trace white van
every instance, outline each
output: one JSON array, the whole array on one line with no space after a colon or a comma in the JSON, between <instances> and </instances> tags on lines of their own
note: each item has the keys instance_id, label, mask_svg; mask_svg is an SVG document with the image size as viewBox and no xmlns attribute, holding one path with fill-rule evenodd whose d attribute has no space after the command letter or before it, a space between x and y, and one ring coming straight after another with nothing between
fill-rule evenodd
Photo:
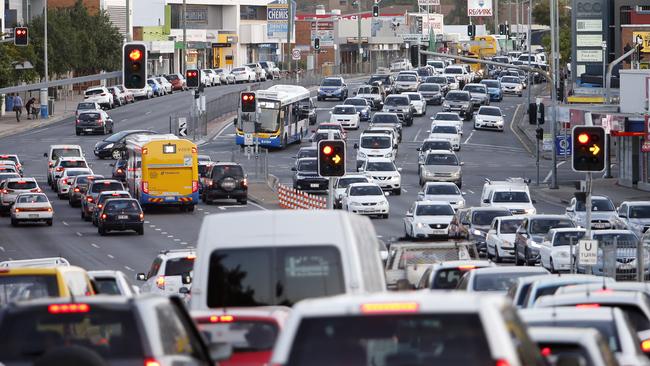
<instances>
[{"instance_id":1,"label":"white van","mask_svg":"<svg viewBox=\"0 0 650 366\"><path fill-rule=\"evenodd\" d=\"M505 181L488 181L484 184L481 196L481 206L496 207L501 207L509 209L513 215L535 214L537 209L532 205L536 202L530 198L530 192L527 184L527 180L516 178L511 178Z\"/></svg>"},{"instance_id":2,"label":"white van","mask_svg":"<svg viewBox=\"0 0 650 366\"><path fill-rule=\"evenodd\" d=\"M59 157L83 157L82 149L79 145L64 144L60 145L51 145L48 152L44 153L43 155L48 161L48 172L47 176L49 185L53 184L52 183L52 171L55 163Z\"/></svg>"},{"instance_id":3,"label":"white van","mask_svg":"<svg viewBox=\"0 0 650 366\"><path fill-rule=\"evenodd\" d=\"M357 169L361 166L364 161L370 158L390 158L393 162L395 159L397 145L394 141L394 138L390 135L382 133L364 133L360 136L360 140L358 144L354 144L354 148L358 149L357 154Z\"/></svg>"},{"instance_id":4,"label":"white van","mask_svg":"<svg viewBox=\"0 0 650 366\"><path fill-rule=\"evenodd\" d=\"M335 295L387 291L377 236L374 227L368 218L341 211L317 210L274 210L270 211L240 212L224 215L210 215L204 219L199 235L192 287L190 310L202 310L238 306L291 305L303 299Z\"/></svg>"}]
</instances>

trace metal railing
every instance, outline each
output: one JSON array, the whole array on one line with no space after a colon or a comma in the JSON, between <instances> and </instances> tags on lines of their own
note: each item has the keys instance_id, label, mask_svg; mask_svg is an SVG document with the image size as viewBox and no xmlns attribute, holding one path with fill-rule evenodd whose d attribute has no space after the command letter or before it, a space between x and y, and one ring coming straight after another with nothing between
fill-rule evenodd
<instances>
[{"instance_id":1,"label":"metal railing","mask_svg":"<svg viewBox=\"0 0 650 366\"><path fill-rule=\"evenodd\" d=\"M577 242L573 252L572 272L591 274L613 278L618 281L637 281L641 282L650 280L650 241L621 239L615 237L610 240L599 240L598 247L597 264L591 266L581 265L576 258L580 257Z\"/></svg>"}]
</instances>

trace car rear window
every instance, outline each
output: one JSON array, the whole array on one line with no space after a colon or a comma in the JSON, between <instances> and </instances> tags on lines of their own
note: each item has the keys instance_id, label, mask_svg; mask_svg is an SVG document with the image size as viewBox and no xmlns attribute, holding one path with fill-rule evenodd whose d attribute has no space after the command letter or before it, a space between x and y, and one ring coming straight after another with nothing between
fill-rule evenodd
<instances>
[{"instance_id":1,"label":"car rear window","mask_svg":"<svg viewBox=\"0 0 650 366\"><path fill-rule=\"evenodd\" d=\"M96 107L95 103L90 103L87 102L83 103L79 103L77 107L78 110L95 109Z\"/></svg>"},{"instance_id":2,"label":"car rear window","mask_svg":"<svg viewBox=\"0 0 650 366\"><path fill-rule=\"evenodd\" d=\"M80 114L78 118L82 121L95 121L101 119L101 114L99 113L82 113L84 114Z\"/></svg>"},{"instance_id":3,"label":"car rear window","mask_svg":"<svg viewBox=\"0 0 650 366\"><path fill-rule=\"evenodd\" d=\"M497 273L481 274L475 273L476 276L473 287L475 291L497 291L506 292L513 285L517 283L517 279L521 277L531 276L541 274L538 270L537 272L527 272L505 273Z\"/></svg>"},{"instance_id":4,"label":"car rear window","mask_svg":"<svg viewBox=\"0 0 650 366\"><path fill-rule=\"evenodd\" d=\"M110 213L111 212L122 212L135 213L139 213L141 210L136 201L131 200L127 200L115 199L117 200L110 201L106 204L105 211Z\"/></svg>"},{"instance_id":5,"label":"car rear window","mask_svg":"<svg viewBox=\"0 0 650 366\"><path fill-rule=\"evenodd\" d=\"M91 193L99 193L105 191L111 191L124 190L122 183L118 182L113 182L107 181L103 182L99 181L101 182L94 182L91 188Z\"/></svg>"},{"instance_id":6,"label":"car rear window","mask_svg":"<svg viewBox=\"0 0 650 366\"><path fill-rule=\"evenodd\" d=\"M462 266L460 267L447 268L436 271L432 283L432 289L456 289L459 282L461 278L466 272L475 268L476 267L470 266L463 267Z\"/></svg>"},{"instance_id":7,"label":"car rear window","mask_svg":"<svg viewBox=\"0 0 650 366\"><path fill-rule=\"evenodd\" d=\"M50 308L41 306L37 307L30 307L23 311L7 314L0 325L0 332L11 336L4 339L0 344L0 354L4 362L32 362L50 350L73 345L84 347L96 352L105 360L132 359L144 358L140 336L136 321L131 310L121 309L114 306L106 308L99 305L89 304L85 312L67 313L56 313Z\"/></svg>"},{"instance_id":8,"label":"car rear window","mask_svg":"<svg viewBox=\"0 0 650 366\"><path fill-rule=\"evenodd\" d=\"M530 234L546 234L550 229L555 228L571 228L576 226L570 219L533 219L530 224Z\"/></svg>"},{"instance_id":9,"label":"car rear window","mask_svg":"<svg viewBox=\"0 0 650 366\"><path fill-rule=\"evenodd\" d=\"M225 249L212 252L210 260L207 301L209 307L281 305L291 306L298 301L308 298L336 295L344 292L344 283L340 252L335 246L315 246L267 247L240 249Z\"/></svg>"},{"instance_id":10,"label":"car rear window","mask_svg":"<svg viewBox=\"0 0 650 366\"><path fill-rule=\"evenodd\" d=\"M401 365L416 366L435 365L439 366L454 365L489 365L494 364L481 320L476 313L444 313L442 314L424 314L365 316L351 316L306 318L301 321L292 345L287 366L309 365L314 366L348 365L361 366L388 366Z\"/></svg>"},{"instance_id":11,"label":"car rear window","mask_svg":"<svg viewBox=\"0 0 650 366\"><path fill-rule=\"evenodd\" d=\"M0 304L6 304L11 302L34 299L46 297L58 297L57 280L54 275L12 275L10 276L0 276Z\"/></svg>"},{"instance_id":12,"label":"car rear window","mask_svg":"<svg viewBox=\"0 0 650 366\"><path fill-rule=\"evenodd\" d=\"M19 190L24 190L33 189L37 187L37 183L33 181L10 181L12 182L7 182L7 187L8 189Z\"/></svg>"},{"instance_id":13,"label":"car rear window","mask_svg":"<svg viewBox=\"0 0 650 366\"><path fill-rule=\"evenodd\" d=\"M279 332L278 326L272 322L248 320L240 320L235 316L233 322L226 322L212 323L199 321L197 327L209 343L223 342L232 345L234 353L241 352L252 352L271 351L274 345Z\"/></svg>"},{"instance_id":14,"label":"car rear window","mask_svg":"<svg viewBox=\"0 0 650 366\"><path fill-rule=\"evenodd\" d=\"M589 365L595 364L592 359L588 350L584 348L578 343L561 343L547 342L538 343L538 346L543 355L552 356L556 357L562 355L570 355L578 357L583 360L580 364Z\"/></svg>"},{"instance_id":15,"label":"car rear window","mask_svg":"<svg viewBox=\"0 0 650 366\"><path fill-rule=\"evenodd\" d=\"M492 221L495 217L502 216L510 216L513 214L508 210L493 210L495 211L489 210L491 211L477 211L473 213L472 218L472 223L479 226L490 225Z\"/></svg>"},{"instance_id":16,"label":"car rear window","mask_svg":"<svg viewBox=\"0 0 650 366\"><path fill-rule=\"evenodd\" d=\"M99 200L98 198L98 203L102 203L110 199L121 198L131 198L129 193L118 193L116 194L104 195L100 195Z\"/></svg>"},{"instance_id":17,"label":"car rear window","mask_svg":"<svg viewBox=\"0 0 650 366\"><path fill-rule=\"evenodd\" d=\"M97 287L99 294L106 295L122 295L116 281L114 278L107 277L103 278L94 277L94 281Z\"/></svg>"},{"instance_id":18,"label":"car rear window","mask_svg":"<svg viewBox=\"0 0 650 366\"><path fill-rule=\"evenodd\" d=\"M65 168L86 168L87 166L86 162L83 160L66 160L60 162L59 166Z\"/></svg>"},{"instance_id":19,"label":"car rear window","mask_svg":"<svg viewBox=\"0 0 650 366\"><path fill-rule=\"evenodd\" d=\"M176 276L185 274L193 271L194 260L195 256L186 256L188 257L171 258L166 261L165 270L165 276Z\"/></svg>"},{"instance_id":20,"label":"car rear window","mask_svg":"<svg viewBox=\"0 0 650 366\"><path fill-rule=\"evenodd\" d=\"M212 172L212 178L226 176L239 177L243 177L244 173L242 167L237 165L219 165L213 167Z\"/></svg>"},{"instance_id":21,"label":"car rear window","mask_svg":"<svg viewBox=\"0 0 650 366\"><path fill-rule=\"evenodd\" d=\"M80 157L82 156L81 151L80 149L73 148L69 149L65 148L63 149L53 149L52 152L51 159L54 160L58 159L60 157Z\"/></svg>"},{"instance_id":22,"label":"car rear window","mask_svg":"<svg viewBox=\"0 0 650 366\"><path fill-rule=\"evenodd\" d=\"M105 92L101 89L95 89L93 90L87 90L85 93L85 95L100 95Z\"/></svg>"},{"instance_id":23,"label":"car rear window","mask_svg":"<svg viewBox=\"0 0 650 366\"><path fill-rule=\"evenodd\" d=\"M595 328L607 342L612 352L620 352L621 350L618 333L616 327L617 326L616 322L610 319L608 320L583 320L561 319L551 319L547 320L542 320L526 321L527 326L544 327L562 327L585 328Z\"/></svg>"}]
</instances>

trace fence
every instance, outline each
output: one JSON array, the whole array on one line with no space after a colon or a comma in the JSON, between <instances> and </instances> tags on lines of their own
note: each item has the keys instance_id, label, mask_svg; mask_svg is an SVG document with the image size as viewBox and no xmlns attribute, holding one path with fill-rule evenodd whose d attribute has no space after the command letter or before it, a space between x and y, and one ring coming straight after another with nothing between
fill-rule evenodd
<instances>
[{"instance_id":1,"label":"fence","mask_svg":"<svg viewBox=\"0 0 650 366\"><path fill-rule=\"evenodd\" d=\"M598 244L597 264L592 266L583 265L579 263L579 251L577 243L571 243L575 245L572 256L571 273L585 273L609 277L616 280L631 281L637 281L641 282L650 280L650 240L639 240L630 236L619 234L596 236Z\"/></svg>"},{"instance_id":2,"label":"fence","mask_svg":"<svg viewBox=\"0 0 650 366\"><path fill-rule=\"evenodd\" d=\"M313 195L286 186L282 184L278 184L277 191L280 208L291 209L327 209L327 202L326 198Z\"/></svg>"}]
</instances>

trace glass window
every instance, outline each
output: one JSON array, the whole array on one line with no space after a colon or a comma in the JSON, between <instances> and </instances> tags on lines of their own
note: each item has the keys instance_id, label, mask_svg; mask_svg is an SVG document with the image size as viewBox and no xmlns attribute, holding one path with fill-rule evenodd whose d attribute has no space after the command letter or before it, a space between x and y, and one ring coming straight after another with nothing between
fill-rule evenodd
<instances>
[{"instance_id":1,"label":"glass window","mask_svg":"<svg viewBox=\"0 0 650 366\"><path fill-rule=\"evenodd\" d=\"M544 327L564 327L587 328L595 328L607 342L612 352L620 352L621 350L618 333L616 328L618 324L613 319L607 320L588 320L584 321L580 320L564 319L559 320L557 319L551 319L547 320L541 320L527 321L527 326Z\"/></svg>"},{"instance_id":2,"label":"glass window","mask_svg":"<svg viewBox=\"0 0 650 366\"><path fill-rule=\"evenodd\" d=\"M614 206L610 200L606 199L592 199L592 211L613 211L615 210ZM576 203L576 211L585 211L586 209L584 202L578 201Z\"/></svg>"},{"instance_id":3,"label":"glass window","mask_svg":"<svg viewBox=\"0 0 650 366\"><path fill-rule=\"evenodd\" d=\"M460 118L458 114L454 113L439 113L435 116L435 120L440 121L460 121Z\"/></svg>"},{"instance_id":4,"label":"glass window","mask_svg":"<svg viewBox=\"0 0 650 366\"><path fill-rule=\"evenodd\" d=\"M363 106L367 106L367 103L365 99L357 98L348 98L350 99L346 99L343 104L348 105Z\"/></svg>"},{"instance_id":5,"label":"glass window","mask_svg":"<svg viewBox=\"0 0 650 366\"><path fill-rule=\"evenodd\" d=\"M399 74L396 80L398 81L409 82L415 82L417 81L417 77L414 75L401 74L400 76Z\"/></svg>"},{"instance_id":6,"label":"glass window","mask_svg":"<svg viewBox=\"0 0 650 366\"><path fill-rule=\"evenodd\" d=\"M638 205L640 206L631 206L629 212L629 218L650 218L650 206L642 206Z\"/></svg>"},{"instance_id":7,"label":"glass window","mask_svg":"<svg viewBox=\"0 0 650 366\"><path fill-rule=\"evenodd\" d=\"M108 212L115 212L119 211L124 212L137 213L141 211L139 206L137 202L133 200L114 199L109 201L106 205L105 210Z\"/></svg>"},{"instance_id":8,"label":"glass window","mask_svg":"<svg viewBox=\"0 0 650 366\"><path fill-rule=\"evenodd\" d=\"M95 103L85 102L81 102L83 103L79 103L77 107L78 110L95 109L96 107Z\"/></svg>"},{"instance_id":9,"label":"glass window","mask_svg":"<svg viewBox=\"0 0 650 366\"><path fill-rule=\"evenodd\" d=\"M342 86L342 80L338 78L326 78L322 80L321 86Z\"/></svg>"},{"instance_id":10,"label":"glass window","mask_svg":"<svg viewBox=\"0 0 650 366\"><path fill-rule=\"evenodd\" d=\"M455 184L451 185L445 185L447 184L443 185L428 185L426 191L425 195L459 195L461 194L459 189L458 188Z\"/></svg>"},{"instance_id":11,"label":"glass window","mask_svg":"<svg viewBox=\"0 0 650 366\"><path fill-rule=\"evenodd\" d=\"M350 196L383 196L383 193L380 187L373 185L365 185L361 186L355 186L350 188Z\"/></svg>"},{"instance_id":12,"label":"glass window","mask_svg":"<svg viewBox=\"0 0 650 366\"><path fill-rule=\"evenodd\" d=\"M419 94L408 94L408 96L410 100L414 100L418 101L422 100L421 95Z\"/></svg>"},{"instance_id":13,"label":"glass window","mask_svg":"<svg viewBox=\"0 0 650 366\"><path fill-rule=\"evenodd\" d=\"M481 85L482 86L476 85L469 85L465 87L464 90L474 93L486 93L486 87Z\"/></svg>"},{"instance_id":14,"label":"glass window","mask_svg":"<svg viewBox=\"0 0 650 366\"><path fill-rule=\"evenodd\" d=\"M517 272L515 273L493 273L480 275L476 275L474 283L474 291L499 291L504 292L517 283L517 278L537 275L541 272Z\"/></svg>"},{"instance_id":15,"label":"glass window","mask_svg":"<svg viewBox=\"0 0 650 366\"><path fill-rule=\"evenodd\" d=\"M458 132L457 128L454 126L449 126L435 125L430 133L435 134L435 133L442 134L457 134Z\"/></svg>"},{"instance_id":16,"label":"glass window","mask_svg":"<svg viewBox=\"0 0 650 366\"><path fill-rule=\"evenodd\" d=\"M463 70L460 68L453 67L449 67L444 70L445 75L446 74L463 74Z\"/></svg>"},{"instance_id":17,"label":"glass window","mask_svg":"<svg viewBox=\"0 0 650 366\"><path fill-rule=\"evenodd\" d=\"M94 281L97 287L99 294L106 295L122 295L116 281L114 278L107 277L105 278L100 278L94 277Z\"/></svg>"},{"instance_id":18,"label":"glass window","mask_svg":"<svg viewBox=\"0 0 650 366\"><path fill-rule=\"evenodd\" d=\"M298 160L299 159L304 158L316 158L318 155L318 150L312 148L309 148L305 149L300 149L297 155Z\"/></svg>"},{"instance_id":19,"label":"glass window","mask_svg":"<svg viewBox=\"0 0 650 366\"><path fill-rule=\"evenodd\" d=\"M446 99L450 101L470 101L470 97L469 93L465 92L451 92L447 94Z\"/></svg>"},{"instance_id":20,"label":"glass window","mask_svg":"<svg viewBox=\"0 0 650 366\"><path fill-rule=\"evenodd\" d=\"M520 79L515 77L508 76L504 76L501 80L501 82L506 83L514 83L518 84L520 83Z\"/></svg>"},{"instance_id":21,"label":"glass window","mask_svg":"<svg viewBox=\"0 0 650 366\"><path fill-rule=\"evenodd\" d=\"M498 108L491 108L481 107L478 113L480 115L499 116L503 115L502 114L501 110Z\"/></svg>"},{"instance_id":22,"label":"glass window","mask_svg":"<svg viewBox=\"0 0 650 366\"><path fill-rule=\"evenodd\" d=\"M496 80L484 80L480 82L490 88L499 88L499 82Z\"/></svg>"},{"instance_id":23,"label":"glass window","mask_svg":"<svg viewBox=\"0 0 650 366\"><path fill-rule=\"evenodd\" d=\"M529 232L536 235L545 234L552 228L571 228L576 226L570 219L533 219L530 223L530 227Z\"/></svg>"},{"instance_id":24,"label":"glass window","mask_svg":"<svg viewBox=\"0 0 650 366\"><path fill-rule=\"evenodd\" d=\"M278 131L280 127L280 118L279 120L280 113L279 109L274 109L261 107L259 115L258 123L256 123L256 131L263 133L272 133ZM242 114L242 121L243 119L245 114Z\"/></svg>"},{"instance_id":25,"label":"glass window","mask_svg":"<svg viewBox=\"0 0 650 366\"><path fill-rule=\"evenodd\" d=\"M392 366L401 365L416 366L435 365L440 366L463 365L489 365L494 364L480 317L473 313L451 313L447 314L422 314L367 316L352 316L309 318L303 319L300 324L286 366L310 365L315 366L347 365L362 366Z\"/></svg>"},{"instance_id":26,"label":"glass window","mask_svg":"<svg viewBox=\"0 0 650 366\"><path fill-rule=\"evenodd\" d=\"M86 168L87 166L86 162L83 160L74 160L72 161L61 161L59 165L60 167L67 168Z\"/></svg>"},{"instance_id":27,"label":"glass window","mask_svg":"<svg viewBox=\"0 0 650 366\"><path fill-rule=\"evenodd\" d=\"M419 86L418 90L420 91L424 91L439 92L440 90L440 86L437 84L423 84Z\"/></svg>"},{"instance_id":28,"label":"glass window","mask_svg":"<svg viewBox=\"0 0 650 366\"><path fill-rule=\"evenodd\" d=\"M467 271L472 269L468 267L464 267L460 268L457 267L453 268L447 268L436 271L433 281L432 289L456 289L458 285L460 280Z\"/></svg>"},{"instance_id":29,"label":"glass window","mask_svg":"<svg viewBox=\"0 0 650 366\"><path fill-rule=\"evenodd\" d=\"M369 149L386 149L392 147L392 140L390 137L382 136L363 136L361 139L361 147Z\"/></svg>"},{"instance_id":30,"label":"glass window","mask_svg":"<svg viewBox=\"0 0 650 366\"><path fill-rule=\"evenodd\" d=\"M162 263L162 259L160 257L156 257L153 262L147 275L147 278L151 278L157 275L159 270Z\"/></svg>"},{"instance_id":31,"label":"glass window","mask_svg":"<svg viewBox=\"0 0 650 366\"><path fill-rule=\"evenodd\" d=\"M501 210L483 210L479 211L475 211L472 216L472 224L480 226L485 226L490 225L495 217L504 216L512 216L511 212L508 210L501 211Z\"/></svg>"},{"instance_id":32,"label":"glass window","mask_svg":"<svg viewBox=\"0 0 650 366\"><path fill-rule=\"evenodd\" d=\"M91 188L91 193L100 193L104 191L113 191L124 190L123 184L119 182L107 181L94 181Z\"/></svg>"},{"instance_id":33,"label":"glass window","mask_svg":"<svg viewBox=\"0 0 650 366\"><path fill-rule=\"evenodd\" d=\"M409 101L408 97L400 97L396 96L394 97L390 97L386 99L385 104L388 105L405 106L409 105L410 101Z\"/></svg>"},{"instance_id":34,"label":"glass window","mask_svg":"<svg viewBox=\"0 0 650 366\"><path fill-rule=\"evenodd\" d=\"M79 115L78 118L81 121L96 121L101 119L102 115L99 113L83 113Z\"/></svg>"},{"instance_id":35,"label":"glass window","mask_svg":"<svg viewBox=\"0 0 650 366\"><path fill-rule=\"evenodd\" d=\"M8 189L17 190L24 190L33 189L37 187L37 183L34 181L24 181L20 180L22 181L8 181L6 185L7 190Z\"/></svg>"},{"instance_id":36,"label":"glass window","mask_svg":"<svg viewBox=\"0 0 650 366\"><path fill-rule=\"evenodd\" d=\"M335 114L347 114L347 115L351 114L355 114L357 113L355 108L353 107L335 107L332 113Z\"/></svg>"},{"instance_id":37,"label":"glass window","mask_svg":"<svg viewBox=\"0 0 650 366\"><path fill-rule=\"evenodd\" d=\"M188 355L193 355L196 351L190 332L186 328L173 307L167 304L156 306L155 310L157 320L159 324L159 337L162 350L165 355L177 355L181 354Z\"/></svg>"},{"instance_id":38,"label":"glass window","mask_svg":"<svg viewBox=\"0 0 650 366\"><path fill-rule=\"evenodd\" d=\"M416 216L426 216L441 215L454 216L454 209L449 205L444 205L422 204L417 205Z\"/></svg>"},{"instance_id":39,"label":"glass window","mask_svg":"<svg viewBox=\"0 0 650 366\"><path fill-rule=\"evenodd\" d=\"M298 171L302 171L313 172L317 171L318 167L318 161L315 159L307 159L303 160L298 161Z\"/></svg>"},{"instance_id":40,"label":"glass window","mask_svg":"<svg viewBox=\"0 0 650 366\"><path fill-rule=\"evenodd\" d=\"M382 114L378 113L373 116L372 122L373 124L380 123L389 123L394 124L399 123L399 118L397 115L393 114Z\"/></svg>"},{"instance_id":41,"label":"glass window","mask_svg":"<svg viewBox=\"0 0 650 366\"><path fill-rule=\"evenodd\" d=\"M172 258L168 259L165 263L165 276L176 276L185 274L193 271L194 260L195 256L187 256L189 257Z\"/></svg>"},{"instance_id":42,"label":"glass window","mask_svg":"<svg viewBox=\"0 0 650 366\"><path fill-rule=\"evenodd\" d=\"M85 93L85 95L89 96L92 95L99 95L104 93L104 90L102 89L94 89L90 90L87 90Z\"/></svg>"},{"instance_id":43,"label":"glass window","mask_svg":"<svg viewBox=\"0 0 650 366\"><path fill-rule=\"evenodd\" d=\"M451 150L452 148L451 144L449 141L445 140L427 140L429 141L424 141L420 151L437 150Z\"/></svg>"},{"instance_id":44,"label":"glass window","mask_svg":"<svg viewBox=\"0 0 650 366\"><path fill-rule=\"evenodd\" d=\"M281 305L290 306L303 299L339 294L344 292L343 272L338 248L331 246L303 246L301 247L277 247L215 250L210 257L207 302L209 307Z\"/></svg>"},{"instance_id":45,"label":"glass window","mask_svg":"<svg viewBox=\"0 0 650 366\"><path fill-rule=\"evenodd\" d=\"M367 183L368 179L364 177L343 177L338 180L337 187L339 189L347 188L350 184L357 183Z\"/></svg>"},{"instance_id":46,"label":"glass window","mask_svg":"<svg viewBox=\"0 0 650 366\"><path fill-rule=\"evenodd\" d=\"M368 162L366 168L367 171L396 171L396 169L395 165L391 162Z\"/></svg>"},{"instance_id":47,"label":"glass window","mask_svg":"<svg viewBox=\"0 0 650 366\"><path fill-rule=\"evenodd\" d=\"M212 169L212 175L213 179L218 179L225 176L238 177L243 177L244 173L242 167L238 165L215 165Z\"/></svg>"},{"instance_id":48,"label":"glass window","mask_svg":"<svg viewBox=\"0 0 650 366\"><path fill-rule=\"evenodd\" d=\"M17 199L17 203L48 203L49 201L47 197L43 194L20 194Z\"/></svg>"},{"instance_id":49,"label":"glass window","mask_svg":"<svg viewBox=\"0 0 650 366\"><path fill-rule=\"evenodd\" d=\"M559 232L555 233L555 236L553 242L553 246L573 245L577 245L579 240L583 238L586 232L583 231L578 231L574 232Z\"/></svg>"},{"instance_id":50,"label":"glass window","mask_svg":"<svg viewBox=\"0 0 650 366\"><path fill-rule=\"evenodd\" d=\"M0 304L7 304L11 302L34 299L48 297L55 297L59 296L56 276L52 275L40 275L36 276L24 275L13 275L9 276L0 276Z\"/></svg>"},{"instance_id":51,"label":"glass window","mask_svg":"<svg viewBox=\"0 0 650 366\"><path fill-rule=\"evenodd\" d=\"M530 201L529 197L527 193L522 191L516 192L518 191L498 191L493 194L492 202L499 203L507 202L518 203L529 203Z\"/></svg>"},{"instance_id":52,"label":"glass window","mask_svg":"<svg viewBox=\"0 0 650 366\"><path fill-rule=\"evenodd\" d=\"M426 161L425 165L447 165L456 166L458 165L458 161L456 156L451 154L431 154L431 153L427 155Z\"/></svg>"},{"instance_id":53,"label":"glass window","mask_svg":"<svg viewBox=\"0 0 650 366\"><path fill-rule=\"evenodd\" d=\"M501 224L500 231L501 234L514 234L521 224L523 220L517 219L515 220L501 220Z\"/></svg>"},{"instance_id":54,"label":"glass window","mask_svg":"<svg viewBox=\"0 0 650 366\"><path fill-rule=\"evenodd\" d=\"M81 157L81 151L78 149L74 148L72 149L65 148L61 149L54 149L52 150L51 159L54 160L58 159L60 157Z\"/></svg>"}]
</instances>

